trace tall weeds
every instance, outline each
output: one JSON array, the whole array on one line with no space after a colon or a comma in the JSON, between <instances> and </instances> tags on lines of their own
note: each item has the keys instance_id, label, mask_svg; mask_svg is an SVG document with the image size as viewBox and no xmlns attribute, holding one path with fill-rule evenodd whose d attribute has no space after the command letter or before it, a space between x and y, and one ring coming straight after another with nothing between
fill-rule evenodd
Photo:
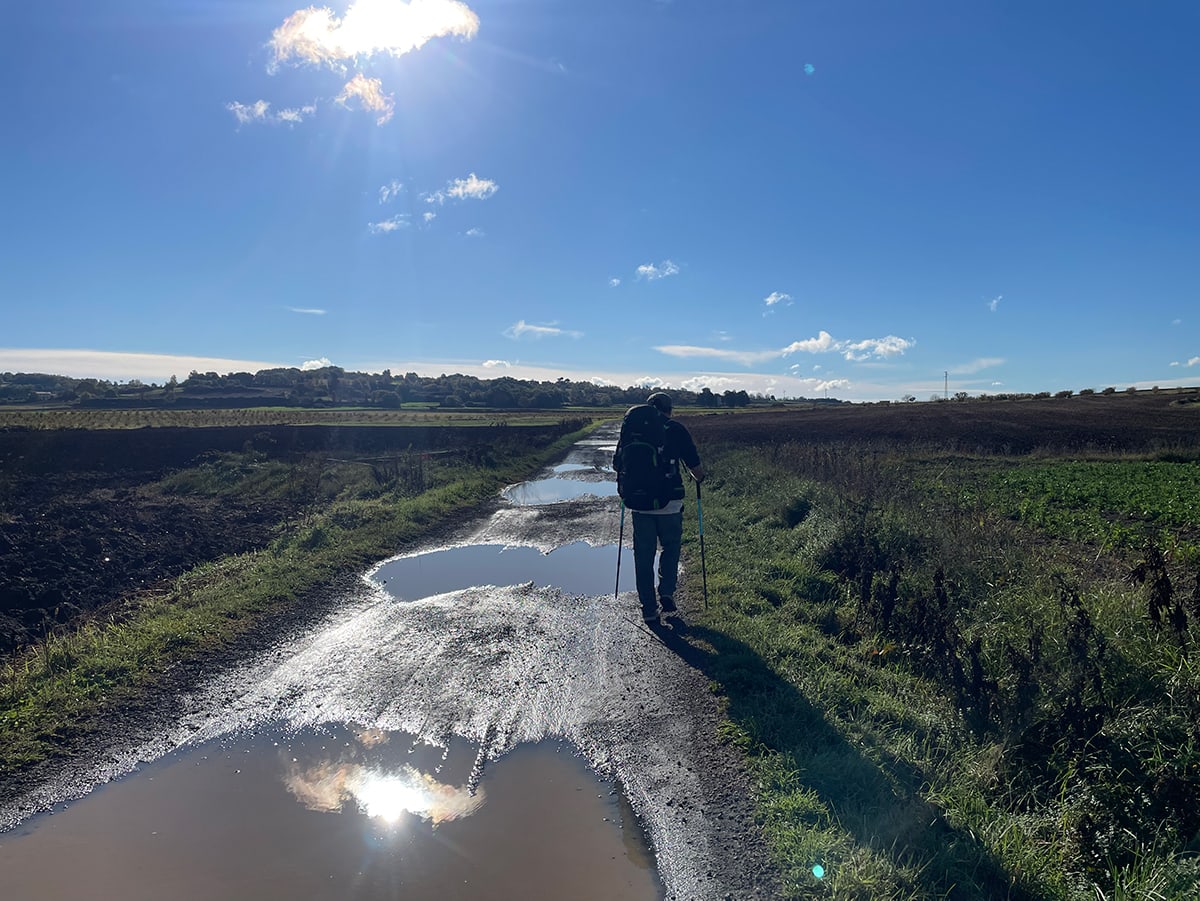
<instances>
[{"instance_id":1,"label":"tall weeds","mask_svg":"<svg viewBox=\"0 0 1200 901\"><path fill-rule=\"evenodd\" d=\"M1186 877L1200 842L1200 674L1189 650L1200 630L1200 577L1187 554L1162 551L1187 545L1161 532L1137 554L1111 543L1092 544L1022 522L990 506L976 486L992 473L1021 470L1020 459L948 457L933 450L782 442L754 449L716 451L712 471L720 472L725 452L739 469L760 468L750 480L731 475L737 485L802 485L769 522L794 536L819 519L825 528L809 531L794 552L838 585L838 601L831 605L768 587L778 597L773 606L813 620L825 634L876 664L927 681L950 702L965 732L946 747L952 760L943 781L932 777L930 795L953 799L946 814L990 836L997 856L1027 872L1052 855L1060 873L1036 891L1046 897L1126 897L1138 885L1200 885ZM1014 827L1025 833L1019 854L1006 837ZM777 499L758 498L764 509L778 505ZM804 579L792 579L796 592L803 592Z\"/></svg>"}]
</instances>

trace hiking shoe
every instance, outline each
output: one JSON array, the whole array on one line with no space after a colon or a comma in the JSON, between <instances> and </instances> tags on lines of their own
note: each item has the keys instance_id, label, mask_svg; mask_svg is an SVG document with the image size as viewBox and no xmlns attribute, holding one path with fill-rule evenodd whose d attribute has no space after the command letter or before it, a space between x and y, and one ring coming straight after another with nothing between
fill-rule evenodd
<instances>
[{"instance_id":1,"label":"hiking shoe","mask_svg":"<svg viewBox=\"0 0 1200 901\"><path fill-rule=\"evenodd\" d=\"M677 607L671 596L665 596L660 599L661 610L663 617L672 617L677 616L679 612Z\"/></svg>"},{"instance_id":2,"label":"hiking shoe","mask_svg":"<svg viewBox=\"0 0 1200 901\"><path fill-rule=\"evenodd\" d=\"M657 615L651 616L644 616L643 619L644 624L652 629L660 627L662 624L661 618Z\"/></svg>"}]
</instances>

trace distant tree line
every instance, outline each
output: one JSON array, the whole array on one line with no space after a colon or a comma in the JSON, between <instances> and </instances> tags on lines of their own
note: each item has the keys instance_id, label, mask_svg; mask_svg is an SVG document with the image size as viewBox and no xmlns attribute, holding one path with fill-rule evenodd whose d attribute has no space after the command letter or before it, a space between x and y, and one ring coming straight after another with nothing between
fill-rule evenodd
<instances>
[{"instance_id":1,"label":"distant tree line","mask_svg":"<svg viewBox=\"0 0 1200 901\"><path fill-rule=\"evenodd\" d=\"M173 376L163 384L85 379L34 373L0 373L0 404L47 403L93 407L129 407L156 406L182 408L275 406L320 407L344 406L394 408L410 405L443 408L540 409L625 406L643 402L653 388L646 386L617 387L570 380L536 381L504 377L485 379L459 374L422 377L411 371L405 374L352 372L333 365L317 369L284 368L224 374L193 371L182 381ZM728 408L778 402L774 396L751 395L743 390L727 390L719 394L706 387L697 392L684 389L669 389L676 406ZM818 403L840 403L822 399Z\"/></svg>"}]
</instances>

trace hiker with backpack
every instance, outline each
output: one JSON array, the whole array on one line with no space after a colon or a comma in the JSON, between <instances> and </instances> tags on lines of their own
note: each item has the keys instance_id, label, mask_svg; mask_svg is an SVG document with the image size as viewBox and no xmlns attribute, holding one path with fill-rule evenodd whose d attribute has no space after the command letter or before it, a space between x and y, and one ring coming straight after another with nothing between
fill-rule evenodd
<instances>
[{"instance_id":1,"label":"hiker with backpack","mask_svg":"<svg viewBox=\"0 0 1200 901\"><path fill-rule=\"evenodd\" d=\"M672 402L668 394L657 392L650 395L645 403L630 408L625 415L613 461L622 503L632 512L635 579L644 621L652 627L660 624L660 605L662 617L676 616L678 611L674 598L682 539L682 514L685 491L679 465L683 464L698 484L704 479L704 471L692 437L684 426L671 418ZM659 547L658 583L656 595L654 560Z\"/></svg>"}]
</instances>

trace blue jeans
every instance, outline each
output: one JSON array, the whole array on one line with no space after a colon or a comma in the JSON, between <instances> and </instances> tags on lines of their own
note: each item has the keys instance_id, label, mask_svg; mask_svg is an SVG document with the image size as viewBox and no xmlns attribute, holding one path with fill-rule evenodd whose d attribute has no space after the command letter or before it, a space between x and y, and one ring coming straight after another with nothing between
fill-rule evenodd
<instances>
[{"instance_id":1,"label":"blue jeans","mask_svg":"<svg viewBox=\"0 0 1200 901\"><path fill-rule=\"evenodd\" d=\"M658 597L673 597L676 589L682 537L682 513L666 514L649 514L636 512L632 513L635 574L638 595L644 618L658 617ZM656 598L655 587L655 554L661 544L658 568L658 592Z\"/></svg>"}]
</instances>

